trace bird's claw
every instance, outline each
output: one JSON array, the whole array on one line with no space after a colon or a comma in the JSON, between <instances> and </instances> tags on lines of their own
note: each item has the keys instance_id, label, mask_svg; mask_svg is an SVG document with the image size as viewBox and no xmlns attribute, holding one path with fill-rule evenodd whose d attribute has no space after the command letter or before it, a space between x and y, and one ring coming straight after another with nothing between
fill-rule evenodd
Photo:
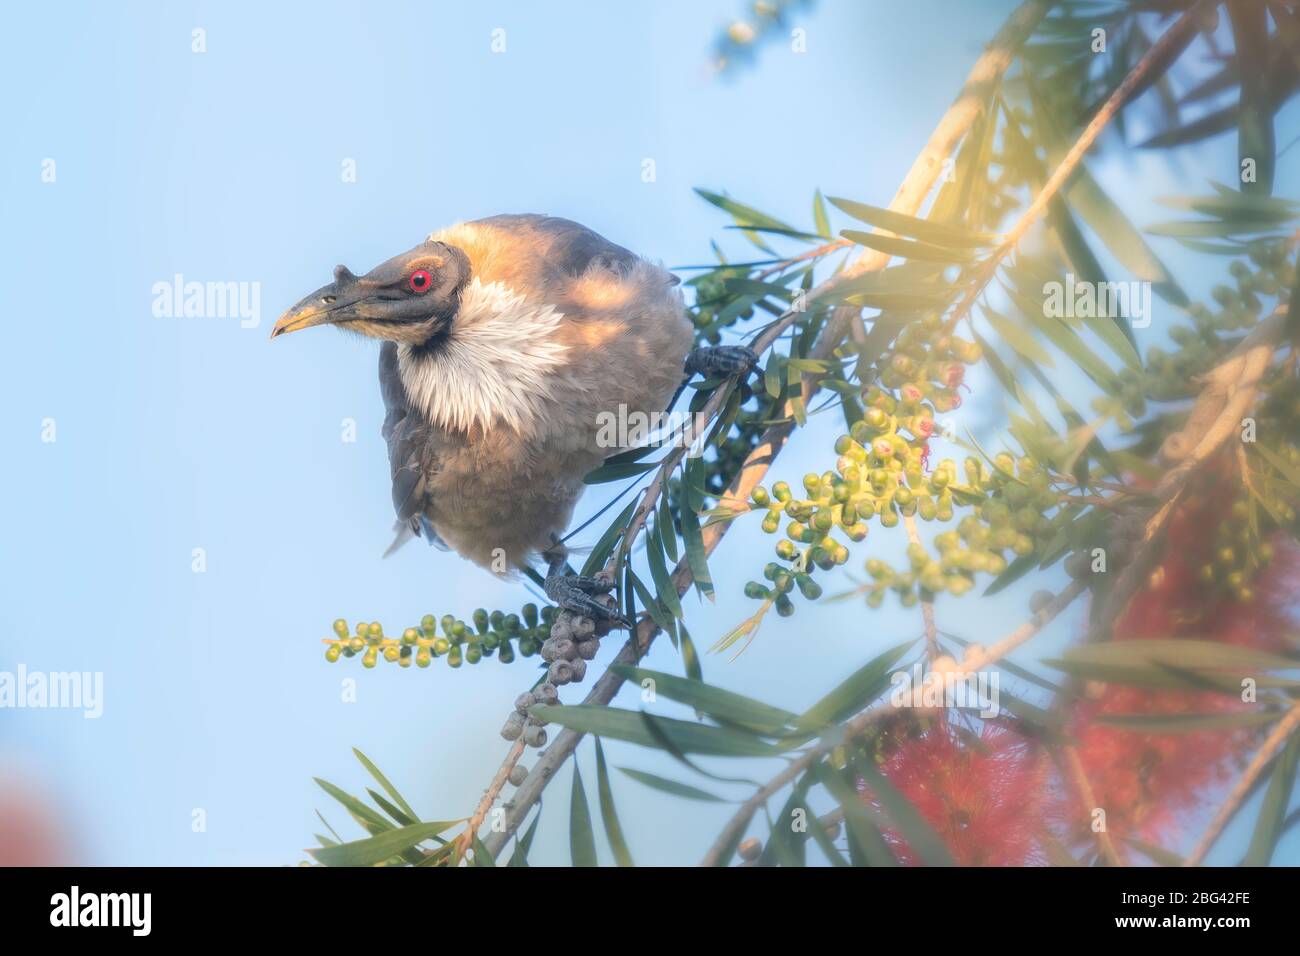
<instances>
[{"instance_id":1,"label":"bird's claw","mask_svg":"<svg viewBox=\"0 0 1300 956\"><path fill-rule=\"evenodd\" d=\"M689 374L698 373L706 377L727 377L746 374L758 364L758 354L746 346L707 346L694 349L687 355L684 365L685 371Z\"/></svg>"},{"instance_id":2,"label":"bird's claw","mask_svg":"<svg viewBox=\"0 0 1300 956\"><path fill-rule=\"evenodd\" d=\"M632 624L617 610L617 603L606 597L614 586L613 580L605 576L593 577L578 575L564 570L563 565L552 567L545 580L544 592L560 608L590 619L595 623L630 628Z\"/></svg>"}]
</instances>

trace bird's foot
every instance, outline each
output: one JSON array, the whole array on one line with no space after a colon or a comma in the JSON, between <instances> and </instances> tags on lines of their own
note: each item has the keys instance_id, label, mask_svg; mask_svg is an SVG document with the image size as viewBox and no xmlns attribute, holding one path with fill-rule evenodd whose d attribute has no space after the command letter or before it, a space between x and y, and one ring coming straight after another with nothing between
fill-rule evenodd
<instances>
[{"instance_id":1,"label":"bird's foot","mask_svg":"<svg viewBox=\"0 0 1300 956\"><path fill-rule=\"evenodd\" d=\"M560 608L590 619L598 625L610 625L630 628L631 624L618 612L617 605L608 595L615 585L613 579L607 575L582 576L569 571L563 558L551 560L544 585L545 594Z\"/></svg>"},{"instance_id":2,"label":"bird's foot","mask_svg":"<svg viewBox=\"0 0 1300 956\"><path fill-rule=\"evenodd\" d=\"M758 364L758 355L750 348L743 346L707 346L692 350L685 359L684 368L688 375L698 373L707 378L714 377L724 378L747 373Z\"/></svg>"}]
</instances>

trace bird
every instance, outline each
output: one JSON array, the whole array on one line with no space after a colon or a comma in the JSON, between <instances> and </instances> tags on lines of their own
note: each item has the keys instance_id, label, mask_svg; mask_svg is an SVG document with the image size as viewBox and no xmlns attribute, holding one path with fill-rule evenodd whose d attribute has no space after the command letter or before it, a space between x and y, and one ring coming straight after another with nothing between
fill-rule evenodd
<instances>
[{"instance_id":1,"label":"bird","mask_svg":"<svg viewBox=\"0 0 1300 956\"><path fill-rule=\"evenodd\" d=\"M464 222L433 232L424 241L359 276L340 264L332 282L302 298L278 318L270 337L324 324L379 340L379 376L398 542L420 536L498 574L514 573L540 562L545 565L544 591L558 606L608 626L630 626L606 595L615 583L605 576L573 574L562 536L584 487L583 477L624 448L611 447L601 414L651 415L669 409L692 374L718 378L746 375L758 361L749 347L720 345L693 348L694 334L676 276L572 220L535 214L511 214Z\"/></svg>"}]
</instances>

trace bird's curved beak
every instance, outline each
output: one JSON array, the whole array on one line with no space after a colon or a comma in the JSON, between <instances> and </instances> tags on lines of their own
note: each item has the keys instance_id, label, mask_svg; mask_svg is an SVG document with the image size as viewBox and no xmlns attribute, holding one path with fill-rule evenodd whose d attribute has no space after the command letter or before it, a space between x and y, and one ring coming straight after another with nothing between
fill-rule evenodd
<instances>
[{"instance_id":1,"label":"bird's curved beak","mask_svg":"<svg viewBox=\"0 0 1300 956\"><path fill-rule=\"evenodd\" d=\"M335 284L332 283L305 297L282 314L272 329L271 338L287 333L336 321L341 310L339 297L337 296Z\"/></svg>"},{"instance_id":2,"label":"bird's curved beak","mask_svg":"<svg viewBox=\"0 0 1300 956\"><path fill-rule=\"evenodd\" d=\"M354 309L360 297L355 278L344 266L335 269L336 281L320 288L299 301L280 316L272 330L270 338L314 326L329 324L356 318Z\"/></svg>"}]
</instances>

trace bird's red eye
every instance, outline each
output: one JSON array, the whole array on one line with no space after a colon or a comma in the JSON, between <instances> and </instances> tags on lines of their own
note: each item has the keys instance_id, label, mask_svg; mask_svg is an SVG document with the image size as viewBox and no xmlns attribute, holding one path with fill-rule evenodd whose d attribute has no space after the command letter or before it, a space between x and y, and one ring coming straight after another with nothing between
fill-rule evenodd
<instances>
[{"instance_id":1,"label":"bird's red eye","mask_svg":"<svg viewBox=\"0 0 1300 956\"><path fill-rule=\"evenodd\" d=\"M416 270L409 276L408 283L411 290L417 293L423 293L428 291L431 287L432 281L430 273L425 270Z\"/></svg>"}]
</instances>

